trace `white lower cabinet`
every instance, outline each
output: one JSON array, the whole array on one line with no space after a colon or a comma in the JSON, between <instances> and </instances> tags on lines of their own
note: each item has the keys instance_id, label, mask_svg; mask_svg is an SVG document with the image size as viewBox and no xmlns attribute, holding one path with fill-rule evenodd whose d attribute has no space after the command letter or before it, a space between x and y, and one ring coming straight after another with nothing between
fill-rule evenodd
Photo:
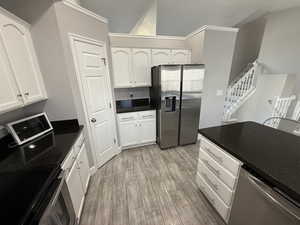
<instances>
[{"instance_id":1,"label":"white lower cabinet","mask_svg":"<svg viewBox=\"0 0 300 225\"><path fill-rule=\"evenodd\" d=\"M155 110L150 110L152 111L134 112L130 113L118 114L119 136L120 134L121 148L127 148L131 146L141 145L149 143L155 143L156 139L156 119Z\"/></svg>"},{"instance_id":2,"label":"white lower cabinet","mask_svg":"<svg viewBox=\"0 0 300 225\"><path fill-rule=\"evenodd\" d=\"M86 193L90 176L90 173L88 159L87 155L86 150L85 144L83 144L80 151L77 159L77 163L78 165L80 177L81 179L83 192Z\"/></svg>"},{"instance_id":3,"label":"white lower cabinet","mask_svg":"<svg viewBox=\"0 0 300 225\"><path fill-rule=\"evenodd\" d=\"M84 141L83 134L81 134L74 145L72 149L60 167L66 172L66 183L69 191L73 206L77 219L79 219L81 213L84 200L87 189L90 176L90 172L86 148ZM78 151L77 149L81 149Z\"/></svg>"},{"instance_id":4,"label":"white lower cabinet","mask_svg":"<svg viewBox=\"0 0 300 225\"><path fill-rule=\"evenodd\" d=\"M205 138L201 136L200 142L200 146L198 166L196 178L196 181L200 189L223 219L227 222L229 218L232 204L233 200L240 169L243 164L238 160L216 145Z\"/></svg>"},{"instance_id":5,"label":"white lower cabinet","mask_svg":"<svg viewBox=\"0 0 300 225\"><path fill-rule=\"evenodd\" d=\"M120 138L121 142L121 146L127 146L134 145L138 144L139 140L138 139L139 134L138 130L138 124L135 122L137 121L130 121L126 122L120 122L119 124Z\"/></svg>"},{"instance_id":6,"label":"white lower cabinet","mask_svg":"<svg viewBox=\"0 0 300 225\"><path fill-rule=\"evenodd\" d=\"M154 142L156 141L156 120L154 119L144 119L146 120L142 120L138 121L139 127L139 131L138 135L140 136L141 143Z\"/></svg>"},{"instance_id":7,"label":"white lower cabinet","mask_svg":"<svg viewBox=\"0 0 300 225\"><path fill-rule=\"evenodd\" d=\"M75 161L70 171L69 175L66 180L66 181L70 195L72 201L73 207L75 211L76 217L79 218L82 204L83 204L84 198L84 193L82 188L82 184L80 175L78 171L78 166L76 162Z\"/></svg>"}]
</instances>

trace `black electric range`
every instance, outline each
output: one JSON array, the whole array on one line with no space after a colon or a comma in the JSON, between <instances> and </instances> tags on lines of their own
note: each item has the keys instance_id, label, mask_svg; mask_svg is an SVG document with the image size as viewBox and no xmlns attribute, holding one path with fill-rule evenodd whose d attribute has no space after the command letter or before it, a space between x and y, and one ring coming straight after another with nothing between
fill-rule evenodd
<instances>
[{"instance_id":1,"label":"black electric range","mask_svg":"<svg viewBox=\"0 0 300 225\"><path fill-rule=\"evenodd\" d=\"M60 166L62 162L71 149L76 140L84 127L78 125L78 120L70 120L68 121L52 122L54 130L30 142L20 146L12 147L8 147L13 140L10 134L0 141L0 208L0 220L2 224L18 225L27 224L30 219L33 215L41 200L47 192L50 185L61 171Z\"/></svg>"}]
</instances>

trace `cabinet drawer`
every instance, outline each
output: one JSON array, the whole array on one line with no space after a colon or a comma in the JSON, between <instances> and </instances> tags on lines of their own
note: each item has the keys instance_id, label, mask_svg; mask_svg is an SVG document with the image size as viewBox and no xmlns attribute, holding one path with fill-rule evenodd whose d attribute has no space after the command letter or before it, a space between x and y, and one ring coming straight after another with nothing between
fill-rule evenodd
<instances>
[{"instance_id":1,"label":"cabinet drawer","mask_svg":"<svg viewBox=\"0 0 300 225\"><path fill-rule=\"evenodd\" d=\"M199 160L201 160L206 167L212 172L220 179L232 190L234 190L235 185L236 181L236 177L232 175L229 171L224 168L211 157L205 151L200 148L199 155Z\"/></svg>"},{"instance_id":2,"label":"cabinet drawer","mask_svg":"<svg viewBox=\"0 0 300 225\"><path fill-rule=\"evenodd\" d=\"M215 176L213 172L212 172L205 166L201 160L198 163L198 172L206 182L220 197L226 204L228 206L230 206L232 202L233 191L223 183L220 179Z\"/></svg>"},{"instance_id":3,"label":"cabinet drawer","mask_svg":"<svg viewBox=\"0 0 300 225\"><path fill-rule=\"evenodd\" d=\"M209 201L214 207L224 220L227 221L228 217L229 209L226 205L219 197L210 187L205 181L202 177L201 175L197 174L196 177L196 182L198 185L203 194L206 196Z\"/></svg>"},{"instance_id":4,"label":"cabinet drawer","mask_svg":"<svg viewBox=\"0 0 300 225\"><path fill-rule=\"evenodd\" d=\"M201 145L200 143L201 148L207 152L211 157L221 165L227 169L235 176L237 176L241 163L240 161L234 158L225 152L220 148L205 138L202 137L201 140Z\"/></svg>"},{"instance_id":5,"label":"cabinet drawer","mask_svg":"<svg viewBox=\"0 0 300 225\"><path fill-rule=\"evenodd\" d=\"M131 112L133 113L124 113L118 114L118 118L119 122L124 122L136 120L138 119L138 114L135 112Z\"/></svg>"},{"instance_id":6,"label":"cabinet drawer","mask_svg":"<svg viewBox=\"0 0 300 225\"><path fill-rule=\"evenodd\" d=\"M152 111L146 111L138 112L138 116L140 120L147 119L155 119L156 117L156 111L154 110L150 110Z\"/></svg>"}]
</instances>

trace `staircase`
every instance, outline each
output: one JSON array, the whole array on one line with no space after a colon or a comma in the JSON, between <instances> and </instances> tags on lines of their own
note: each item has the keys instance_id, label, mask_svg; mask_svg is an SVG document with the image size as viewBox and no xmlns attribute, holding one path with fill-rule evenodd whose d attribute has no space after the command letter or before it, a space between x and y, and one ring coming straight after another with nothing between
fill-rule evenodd
<instances>
[{"instance_id":1,"label":"staircase","mask_svg":"<svg viewBox=\"0 0 300 225\"><path fill-rule=\"evenodd\" d=\"M255 80L256 71L258 67L258 63L255 61L248 66L245 72L243 72L241 76L232 83L228 88L226 93L224 109L223 117L223 121L225 122L229 122L231 121L231 117L249 98L254 94L256 89L255 84Z\"/></svg>"},{"instance_id":2,"label":"staircase","mask_svg":"<svg viewBox=\"0 0 300 225\"><path fill-rule=\"evenodd\" d=\"M292 117L293 120L299 121L300 117L300 102L299 100L296 104Z\"/></svg>"},{"instance_id":3,"label":"staircase","mask_svg":"<svg viewBox=\"0 0 300 225\"><path fill-rule=\"evenodd\" d=\"M288 110L291 104L296 98L296 96L295 95L291 95L293 96L283 98L277 97L275 97L275 100L273 105L271 100L270 104L272 104L273 109L271 118L264 124L266 125L275 128L277 128L280 122L281 118L286 118Z\"/></svg>"}]
</instances>

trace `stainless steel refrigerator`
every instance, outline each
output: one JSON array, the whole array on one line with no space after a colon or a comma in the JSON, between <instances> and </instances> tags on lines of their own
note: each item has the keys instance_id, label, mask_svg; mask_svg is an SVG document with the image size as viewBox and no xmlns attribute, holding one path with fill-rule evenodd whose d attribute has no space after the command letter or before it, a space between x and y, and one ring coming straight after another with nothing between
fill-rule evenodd
<instances>
[{"instance_id":1,"label":"stainless steel refrigerator","mask_svg":"<svg viewBox=\"0 0 300 225\"><path fill-rule=\"evenodd\" d=\"M157 142L162 150L164 149L181 145L185 145L195 143L197 140L200 113L201 99L205 67L201 64L189 64L185 65L163 65L152 67L152 86L150 90L151 102L157 109Z\"/></svg>"}]
</instances>

